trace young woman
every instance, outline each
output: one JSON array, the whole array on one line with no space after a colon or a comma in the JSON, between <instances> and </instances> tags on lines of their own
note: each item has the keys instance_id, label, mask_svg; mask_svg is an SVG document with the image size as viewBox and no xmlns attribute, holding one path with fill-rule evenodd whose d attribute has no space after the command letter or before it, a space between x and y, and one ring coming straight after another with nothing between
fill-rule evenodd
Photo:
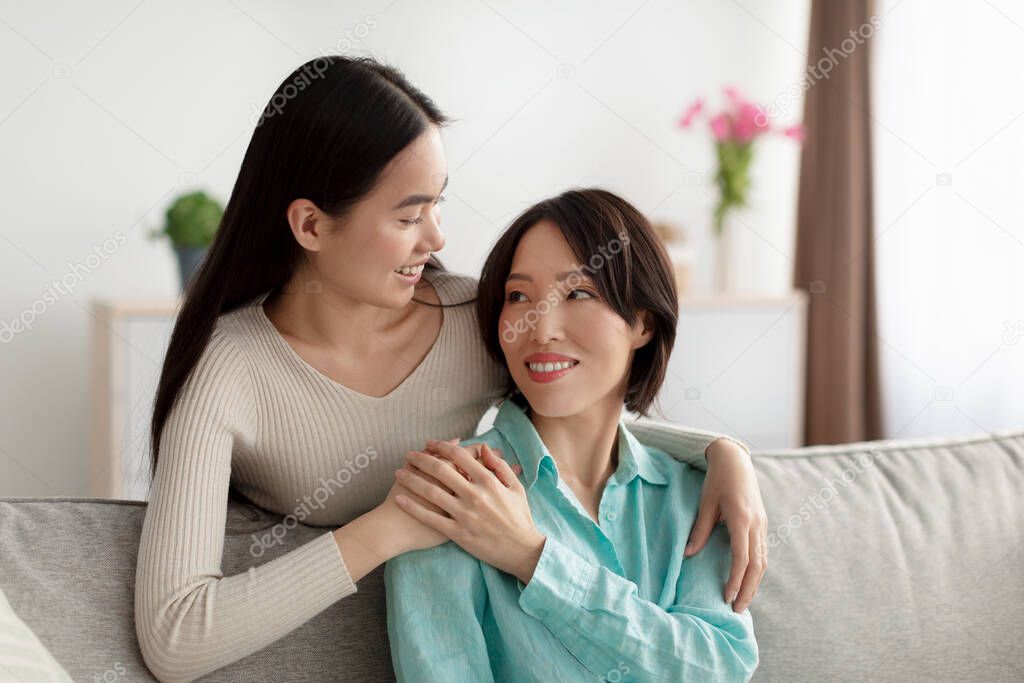
<instances>
[{"instance_id":1,"label":"young woman","mask_svg":"<svg viewBox=\"0 0 1024 683\"><path fill-rule=\"evenodd\" d=\"M718 591L727 574L728 542L719 530L700 554L684 557L685 541L696 514L704 474L637 440L620 418L623 406L644 414L660 388L674 343L678 306L671 266L659 240L642 215L621 198L601 190L569 191L525 211L496 243L481 276L477 307L484 342L492 357L507 364L515 393L502 404L492 430L463 444L483 444L484 466L453 444L445 449L465 475L437 457L414 451L396 477L432 507L399 496L398 502L416 518L452 540L434 548L407 553L386 563L388 626L393 660L399 683L414 681L746 681L759 661L749 612L735 613ZM497 448L522 468L520 477L489 451ZM545 300L549 305L527 325L523 320Z\"/></svg>"},{"instance_id":2,"label":"young woman","mask_svg":"<svg viewBox=\"0 0 1024 683\"><path fill-rule=\"evenodd\" d=\"M303 65L281 83L257 124L211 251L188 289L170 341L156 397L152 425L154 478L139 549L135 597L136 629L146 664L162 680L194 679L267 646L356 589L356 582L387 560L407 551L435 546L449 539L395 505L394 470L408 452L430 440L472 437L483 413L500 397L508 380L504 367L490 358L480 338L473 308L476 281L446 272L433 254L444 247L439 206L448 174L439 131L446 117L397 71L370 60L326 56ZM730 439L693 430L672 441L669 453L709 470L693 540L699 549L719 519L728 523L736 558L725 592L738 592L737 608L751 600L764 571L754 547L765 535L764 511L748 454ZM237 575L223 576L220 565L229 495L325 529L318 539L271 560Z\"/></svg>"}]
</instances>

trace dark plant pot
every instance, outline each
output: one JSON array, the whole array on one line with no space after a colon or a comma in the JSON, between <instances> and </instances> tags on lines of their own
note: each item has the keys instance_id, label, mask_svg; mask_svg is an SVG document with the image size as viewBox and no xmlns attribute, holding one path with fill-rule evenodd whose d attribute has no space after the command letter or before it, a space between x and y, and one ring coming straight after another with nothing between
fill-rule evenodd
<instances>
[{"instance_id":1,"label":"dark plant pot","mask_svg":"<svg viewBox=\"0 0 1024 683\"><path fill-rule=\"evenodd\" d=\"M184 292L189 282L201 263L208 250L208 247L184 247L176 246L174 247L178 262L181 287L182 291Z\"/></svg>"}]
</instances>

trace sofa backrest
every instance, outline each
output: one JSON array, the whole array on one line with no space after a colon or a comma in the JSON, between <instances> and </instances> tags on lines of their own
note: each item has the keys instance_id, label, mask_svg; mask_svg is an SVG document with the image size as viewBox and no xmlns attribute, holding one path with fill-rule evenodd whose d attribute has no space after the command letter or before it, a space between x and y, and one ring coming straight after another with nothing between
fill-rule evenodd
<instances>
[{"instance_id":1,"label":"sofa backrest","mask_svg":"<svg viewBox=\"0 0 1024 683\"><path fill-rule=\"evenodd\" d=\"M1024 602L1024 432L1007 432L984 437L848 444L755 454L755 464L769 516L769 570L751 609L762 658L754 681L795 681L1024 680L1018 655L1024 620L1019 606ZM137 544L145 509L144 503L51 498L0 500L0 584L14 609L76 681L151 680L136 643L132 607ZM298 680L393 681L384 615L383 567L359 581L359 589L273 645L211 675L206 680ZM298 525L255 560L249 548L283 518L248 506L230 504L222 569L227 576L270 560L318 536L323 530Z\"/></svg>"},{"instance_id":2,"label":"sofa backrest","mask_svg":"<svg viewBox=\"0 0 1024 683\"><path fill-rule=\"evenodd\" d=\"M755 460L769 521L769 569L751 608L761 659L754 681L1014 681L1024 680L1020 640L1024 633L1024 577L1024 431L971 438L878 442L777 451Z\"/></svg>"}]
</instances>

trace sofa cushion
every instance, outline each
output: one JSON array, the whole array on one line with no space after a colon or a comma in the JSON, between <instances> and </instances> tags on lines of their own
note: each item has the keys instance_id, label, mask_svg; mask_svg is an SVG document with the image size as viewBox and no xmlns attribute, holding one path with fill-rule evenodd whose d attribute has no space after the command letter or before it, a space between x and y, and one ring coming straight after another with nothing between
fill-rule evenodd
<instances>
[{"instance_id":1,"label":"sofa cushion","mask_svg":"<svg viewBox=\"0 0 1024 683\"><path fill-rule=\"evenodd\" d=\"M75 680L153 681L136 642L133 612L134 578L138 542L146 503L108 500L44 498L43 499L0 499L0 584L16 611ZM212 681L393 681L386 627L382 566L360 580L357 592L339 601L276 643L202 679ZM232 502L229 506L222 570L228 576L269 561L323 533L323 529L299 525L289 529L281 544L265 544L257 559L249 549L284 518L250 506Z\"/></svg>"}]
</instances>

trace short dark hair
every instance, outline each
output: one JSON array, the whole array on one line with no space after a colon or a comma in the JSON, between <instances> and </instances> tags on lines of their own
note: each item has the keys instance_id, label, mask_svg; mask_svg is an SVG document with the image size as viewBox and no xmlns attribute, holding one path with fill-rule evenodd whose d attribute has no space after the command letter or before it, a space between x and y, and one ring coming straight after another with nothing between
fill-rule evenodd
<instances>
[{"instance_id":1,"label":"short dark hair","mask_svg":"<svg viewBox=\"0 0 1024 683\"><path fill-rule=\"evenodd\" d=\"M498 240L486 260L479 280L476 315L487 352L500 363L506 363L500 344L499 320L504 303L505 284L518 244L527 230L546 218L556 224L576 257L582 271L591 277L601 297L629 325L635 324L642 309L649 311L653 319L652 340L635 352L624 399L627 410L646 416L664 380L675 339L678 316L678 298L673 268L660 239L642 213L624 199L606 190L587 188L569 190L556 197L541 201L520 214ZM510 375L507 396L514 396L517 390ZM620 251L612 252L613 245L618 245Z\"/></svg>"}]
</instances>

